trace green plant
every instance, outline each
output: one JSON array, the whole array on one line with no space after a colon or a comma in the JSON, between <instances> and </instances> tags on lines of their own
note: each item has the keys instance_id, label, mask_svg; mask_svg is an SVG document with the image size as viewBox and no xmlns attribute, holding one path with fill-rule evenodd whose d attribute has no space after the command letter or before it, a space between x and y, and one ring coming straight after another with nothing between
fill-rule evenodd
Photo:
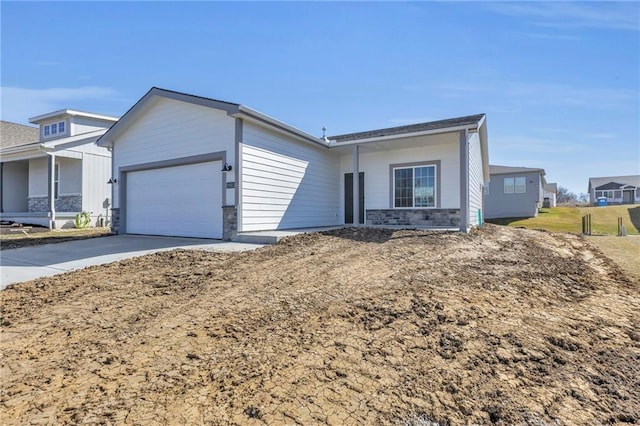
<instances>
[{"instance_id":1,"label":"green plant","mask_svg":"<svg viewBox=\"0 0 640 426\"><path fill-rule=\"evenodd\" d=\"M90 213L88 212L82 211L84 212L79 213L75 216L75 220L74 223L76 228L81 229L87 228L90 222Z\"/></svg>"}]
</instances>

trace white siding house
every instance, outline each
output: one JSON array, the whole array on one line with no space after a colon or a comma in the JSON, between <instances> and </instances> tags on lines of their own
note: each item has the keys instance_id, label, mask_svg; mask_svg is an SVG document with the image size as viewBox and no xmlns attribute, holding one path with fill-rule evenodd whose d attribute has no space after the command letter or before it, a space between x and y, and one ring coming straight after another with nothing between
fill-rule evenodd
<instances>
[{"instance_id":1,"label":"white siding house","mask_svg":"<svg viewBox=\"0 0 640 426\"><path fill-rule=\"evenodd\" d=\"M485 115L479 115L324 138L315 137L242 105L152 87L108 132L97 141L98 145L113 150L113 231L123 233L193 236L233 239L237 234L257 231L330 226L352 223L355 216L365 225L442 227L467 230L481 222L482 199L477 194L489 177Z\"/></svg>"},{"instance_id":2,"label":"white siding house","mask_svg":"<svg viewBox=\"0 0 640 426\"><path fill-rule=\"evenodd\" d=\"M72 226L77 213L89 211L92 225L107 224L110 211L110 189L107 183L111 175L111 154L107 149L96 146L95 142L118 118L109 116L66 109L31 118L30 122L38 125L30 139L16 143L7 139L3 124L2 143L0 147L1 166L0 171L2 193L0 207L2 220L59 228ZM82 122L83 126L75 126L76 122Z\"/></svg>"},{"instance_id":3,"label":"white siding house","mask_svg":"<svg viewBox=\"0 0 640 426\"><path fill-rule=\"evenodd\" d=\"M589 179L588 191L590 196L590 203L597 206L599 201L608 204L636 204L640 203L640 175L627 175L624 176L593 177Z\"/></svg>"},{"instance_id":4,"label":"white siding house","mask_svg":"<svg viewBox=\"0 0 640 426\"><path fill-rule=\"evenodd\" d=\"M339 201L335 191L339 186L339 180L337 156L326 147L297 140L252 123L248 123L243 126L241 149L240 181L242 182L238 229L242 231L249 231L309 227L324 225L339 225Z\"/></svg>"}]
</instances>

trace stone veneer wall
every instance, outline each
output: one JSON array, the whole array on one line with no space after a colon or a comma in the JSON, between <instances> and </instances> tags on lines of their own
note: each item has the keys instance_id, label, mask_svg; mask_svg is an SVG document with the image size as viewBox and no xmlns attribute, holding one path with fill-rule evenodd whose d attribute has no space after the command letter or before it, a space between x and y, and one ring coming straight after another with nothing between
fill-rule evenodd
<instances>
[{"instance_id":1,"label":"stone veneer wall","mask_svg":"<svg viewBox=\"0 0 640 426\"><path fill-rule=\"evenodd\" d=\"M55 202L55 210L58 212L82 212L82 196L73 196L60 196ZM49 212L49 199L46 195L45 197L28 197L28 212Z\"/></svg>"},{"instance_id":2,"label":"stone veneer wall","mask_svg":"<svg viewBox=\"0 0 640 426\"><path fill-rule=\"evenodd\" d=\"M237 208L234 206L223 206L223 240L229 241L235 237L237 233Z\"/></svg>"},{"instance_id":3,"label":"stone veneer wall","mask_svg":"<svg viewBox=\"0 0 640 426\"><path fill-rule=\"evenodd\" d=\"M82 212L82 196L76 195L78 196L59 196L55 201L55 208L57 212Z\"/></svg>"},{"instance_id":4,"label":"stone veneer wall","mask_svg":"<svg viewBox=\"0 0 640 426\"><path fill-rule=\"evenodd\" d=\"M378 210L366 210L366 223L369 225L389 225L412 226L439 227L459 227L460 223L460 209L382 209Z\"/></svg>"},{"instance_id":5,"label":"stone veneer wall","mask_svg":"<svg viewBox=\"0 0 640 426\"><path fill-rule=\"evenodd\" d=\"M49 200L48 195L44 197L28 197L28 212L49 212Z\"/></svg>"},{"instance_id":6,"label":"stone veneer wall","mask_svg":"<svg viewBox=\"0 0 640 426\"><path fill-rule=\"evenodd\" d=\"M118 208L112 208L111 211L111 233L114 234L118 234L119 230L120 214L120 209Z\"/></svg>"}]
</instances>

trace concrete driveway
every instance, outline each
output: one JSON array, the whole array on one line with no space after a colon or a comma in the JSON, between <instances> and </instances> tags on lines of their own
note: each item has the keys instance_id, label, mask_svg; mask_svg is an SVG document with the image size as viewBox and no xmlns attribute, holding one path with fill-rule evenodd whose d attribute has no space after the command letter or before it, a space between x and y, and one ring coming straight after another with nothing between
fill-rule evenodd
<instances>
[{"instance_id":1,"label":"concrete driveway","mask_svg":"<svg viewBox=\"0 0 640 426\"><path fill-rule=\"evenodd\" d=\"M223 252L229 252L250 250L263 246L259 244L239 243L208 239L151 236L125 235L111 236L7 250L0 251L0 290L11 284L63 273L95 265L99 265L156 252L177 249L196 249Z\"/></svg>"}]
</instances>

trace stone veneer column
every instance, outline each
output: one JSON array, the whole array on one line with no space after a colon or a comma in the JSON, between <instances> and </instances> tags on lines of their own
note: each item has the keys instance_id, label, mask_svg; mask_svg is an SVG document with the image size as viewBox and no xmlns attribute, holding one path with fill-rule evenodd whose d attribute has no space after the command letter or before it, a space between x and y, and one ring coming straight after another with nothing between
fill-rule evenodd
<instances>
[{"instance_id":1,"label":"stone veneer column","mask_svg":"<svg viewBox=\"0 0 640 426\"><path fill-rule=\"evenodd\" d=\"M232 206L223 206L223 240L228 241L232 240L237 234L237 210L236 206L230 205Z\"/></svg>"},{"instance_id":2,"label":"stone veneer column","mask_svg":"<svg viewBox=\"0 0 640 426\"><path fill-rule=\"evenodd\" d=\"M110 225L112 234L117 234L119 233L120 217L120 209L118 208L112 208L111 211L111 223Z\"/></svg>"}]
</instances>

